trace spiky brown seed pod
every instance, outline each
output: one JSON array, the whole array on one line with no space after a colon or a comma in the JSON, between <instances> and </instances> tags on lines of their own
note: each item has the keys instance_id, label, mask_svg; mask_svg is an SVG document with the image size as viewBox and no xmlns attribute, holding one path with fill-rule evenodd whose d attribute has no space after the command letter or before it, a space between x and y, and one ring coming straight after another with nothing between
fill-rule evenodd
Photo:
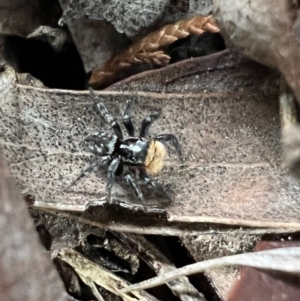
<instances>
[{"instance_id":1,"label":"spiky brown seed pod","mask_svg":"<svg viewBox=\"0 0 300 301\"><path fill-rule=\"evenodd\" d=\"M89 82L92 85L97 86L118 72L134 64L148 63L152 63L155 65L164 65L168 63L171 58L159 49L187 36L193 34L200 35L205 31L218 32L219 30L211 16L203 16L199 15L189 20L185 20L164 26L158 30L147 35L147 36L131 46L128 50L114 57L107 62L103 68L96 68L93 72Z\"/></svg>"}]
</instances>

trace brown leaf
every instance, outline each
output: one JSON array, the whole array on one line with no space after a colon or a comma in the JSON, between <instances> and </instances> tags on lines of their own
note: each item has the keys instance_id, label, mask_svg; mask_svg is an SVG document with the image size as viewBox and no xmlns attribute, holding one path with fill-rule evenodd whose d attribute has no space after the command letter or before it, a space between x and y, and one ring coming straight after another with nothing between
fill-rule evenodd
<instances>
[{"instance_id":1,"label":"brown leaf","mask_svg":"<svg viewBox=\"0 0 300 301\"><path fill-rule=\"evenodd\" d=\"M46 253L44 248L39 241L38 235L33 226L33 222L28 213L26 204L14 182L11 178L1 150L0 159L0 198L1 202L0 211L0 219L1 223L0 238L1 242L0 247L1 258L0 259L0 289L2 300L15 301L60 300L67 300L63 285L58 274L51 261L50 254Z\"/></svg>"},{"instance_id":2,"label":"brown leaf","mask_svg":"<svg viewBox=\"0 0 300 301\"><path fill-rule=\"evenodd\" d=\"M135 103L132 112L136 126L153 110L163 108L162 118L151 127L151 134L170 133L177 135L183 148L184 160L182 165L171 150L164 169L156 178L174 191L174 200L172 204L145 192L151 212L166 212L169 220L184 224L207 222L266 227L300 228L299 218L298 185L281 168L280 138L278 108L278 87L270 84L276 82L277 74L234 53L224 52L210 56L176 64L156 72L149 72L124 81L108 90L97 93L114 116L119 116L119 105L123 106L129 96ZM91 157L83 148L80 143L85 136L99 129L110 131L93 108L93 101L87 92L39 89L20 85L8 80L4 72L3 77L5 91L2 95L1 118L4 136L1 141L9 160L12 173L22 187L22 192L34 194L36 206L68 210L84 210L90 205L100 205L105 203L106 168L96 174L83 178L77 185L65 190L90 161ZM143 221L146 226L141 229L142 216L136 215L134 219L125 212L100 207L87 213L84 218L99 222L104 226L114 227L119 220L127 221L132 231L146 231L148 226L161 225L161 219L151 220L150 216ZM124 182L118 181L114 188L113 197L121 206L133 209L142 208ZM109 222L114 219L115 225Z\"/></svg>"},{"instance_id":3,"label":"brown leaf","mask_svg":"<svg viewBox=\"0 0 300 301\"><path fill-rule=\"evenodd\" d=\"M87 73L93 70L97 66L103 66L110 58L128 47L128 41L126 37L120 33L117 32L113 25L103 21L96 21L89 18L81 18L76 20L67 20L67 24L70 31L74 42L83 62L84 68ZM64 12L68 11L69 0L59 0L60 4ZM80 14L82 8L75 6L72 11L75 14ZM102 8L97 1L98 5L98 10Z\"/></svg>"},{"instance_id":4,"label":"brown leaf","mask_svg":"<svg viewBox=\"0 0 300 301\"><path fill-rule=\"evenodd\" d=\"M264 1L256 0L249 1L217 0L214 5L214 16L220 28L220 32L227 42L228 46L233 46L252 58L259 62L278 69L283 75L285 79L294 93L300 105L300 47L299 43L300 39L299 6L299 1L268 0Z\"/></svg>"},{"instance_id":5,"label":"brown leaf","mask_svg":"<svg viewBox=\"0 0 300 301\"><path fill-rule=\"evenodd\" d=\"M226 300L231 301L246 301L250 298L257 301L272 300L291 300L289 301L297 300L300 292L299 282L300 278L298 274L288 274L283 272L262 270L248 267L242 267L239 277ZM255 249L257 251L288 247L299 247L299 241L279 241L275 242L263 241L258 243Z\"/></svg>"}]
</instances>

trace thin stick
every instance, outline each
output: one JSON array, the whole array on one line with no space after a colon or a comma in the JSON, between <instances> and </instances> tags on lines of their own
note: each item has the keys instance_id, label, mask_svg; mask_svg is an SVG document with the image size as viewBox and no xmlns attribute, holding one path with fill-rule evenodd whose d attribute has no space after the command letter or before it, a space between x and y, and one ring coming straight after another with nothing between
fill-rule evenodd
<instances>
[{"instance_id":1,"label":"thin stick","mask_svg":"<svg viewBox=\"0 0 300 301\"><path fill-rule=\"evenodd\" d=\"M247 253L223 257L195 263L164 274L165 275L160 276L132 285L125 289L121 290L122 293L127 293L132 291L136 291L144 289L147 289L161 285L183 276L186 276L202 272L208 269L224 266L240 265L263 269L276 270L292 273L300 273L300 247L291 247L289 248L282 248L256 252L252 253Z\"/></svg>"},{"instance_id":2,"label":"thin stick","mask_svg":"<svg viewBox=\"0 0 300 301\"><path fill-rule=\"evenodd\" d=\"M69 218L78 222L89 225L108 230L121 232L125 233L129 233L149 235L178 236L187 236L210 235L226 234L237 235L242 235L246 234L253 235L259 235L269 233L290 233L295 232L299 230L299 228L288 227L276 228L250 229L242 229L225 231L211 230L198 230L191 227L184 229L180 229L179 225L175 226L151 226L143 227L139 225L125 224L120 222L108 223L102 223L99 221L94 221L75 215L71 212L58 212L51 209L41 208L37 208L49 214L57 215L62 218Z\"/></svg>"}]
</instances>

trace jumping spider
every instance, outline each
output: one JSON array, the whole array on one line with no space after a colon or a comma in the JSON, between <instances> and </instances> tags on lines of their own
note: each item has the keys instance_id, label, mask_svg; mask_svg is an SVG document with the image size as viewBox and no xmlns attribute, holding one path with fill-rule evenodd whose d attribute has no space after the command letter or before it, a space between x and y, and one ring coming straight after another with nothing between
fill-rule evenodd
<instances>
[{"instance_id":1,"label":"jumping spider","mask_svg":"<svg viewBox=\"0 0 300 301\"><path fill-rule=\"evenodd\" d=\"M86 137L84 141L90 152L94 154L97 158L92 164L82 171L73 184L87 173L98 168L106 162L108 166L107 181L107 203L112 204L112 189L116 176L122 175L131 187L142 204L145 211L147 211L147 207L142 193L139 186L136 182L132 173L133 169L137 169L142 183L149 185L158 194L170 199L170 196L162 185L150 178L148 174L156 174L162 169L167 152L164 145L167 141L174 147L180 159L182 155L181 148L177 138L171 134L161 134L152 139L146 139L151 124L161 116L161 110L156 112L145 118L142 122L139 135L135 137L135 130L130 117L128 114L132 104L132 100L127 100L125 108L122 114L122 118L124 126L130 138L124 139L120 125L111 114L109 114L105 106L95 95L90 88L92 98L96 101L96 109L101 115L105 122L109 124L114 131L114 135L110 135L105 132L97 132ZM123 172L123 165L128 165L127 171Z\"/></svg>"}]
</instances>

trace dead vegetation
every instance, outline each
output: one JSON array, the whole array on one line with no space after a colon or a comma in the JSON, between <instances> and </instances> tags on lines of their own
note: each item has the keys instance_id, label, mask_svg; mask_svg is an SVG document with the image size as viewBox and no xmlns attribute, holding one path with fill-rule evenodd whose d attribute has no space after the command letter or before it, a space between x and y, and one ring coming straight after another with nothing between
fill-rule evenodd
<instances>
[{"instance_id":1,"label":"dead vegetation","mask_svg":"<svg viewBox=\"0 0 300 301\"><path fill-rule=\"evenodd\" d=\"M10 4L0 8L1 60L3 67L0 74L1 124L0 142L5 158L1 158L0 192L3 205L0 214L4 229L0 234L3 257L0 263L0 273L5 276L0 282L0 290L7 300L136 300L229 301L272 298L283 292L288 301L298 296L300 208L298 194L300 186L290 172L299 177L297 82L295 76L298 64L294 41L289 49L292 55L278 61L283 45L295 37L293 30L275 46L273 41L283 35L272 31L278 16L287 23L293 20L292 28L297 27L297 5L290 6L292 19L287 18L285 7L278 3L271 19L260 14L260 5L270 5L271 1L252 1L258 14L252 15L249 27L235 26L226 28L226 24L239 25L235 15L246 16L247 6L226 5L220 0L215 2L214 15L205 15L213 1L128 1L128 6L115 0L97 5L94 1L62 0L41 6L32 0L21 5L24 14ZM82 144L83 138L99 129L109 132L110 128L101 119L87 90L81 90L88 82L93 85L107 89L94 92L116 118L129 97L133 102L132 114L134 125L138 124L155 109L162 108L162 117L151 126L150 134L175 133L183 147L183 162L178 162L171 150L164 169L154 178L171 190L175 197L172 202L159 198L146 187L142 187L150 210L146 214L124 180L118 179L113 191L113 206L106 203L106 168L98 169L72 186L74 179L94 159ZM255 26L270 40L269 44L255 43ZM9 174L9 172L25 197L31 218ZM47 257L38 242L32 222L48 252ZM224 50L219 30L233 49ZM256 45L268 48L269 58L259 56L262 50ZM67 294L51 262L51 257L63 281ZM243 52L272 69L251 60L239 52ZM6 21L8 15L17 16L15 23ZM47 63L50 53L53 60L53 70ZM117 12L131 8L128 12L116 17ZM289 74L285 67L292 65L293 72ZM132 18L140 14L141 23ZM249 40L240 37L249 32ZM181 61L173 63L177 53ZM53 13L44 15L45 8ZM291 172L285 170L282 159ZM73 84L74 90L64 89ZM284 147L283 158L281 154L282 143ZM75 45L79 52L74 55ZM255 278L263 279L259 284Z\"/></svg>"},{"instance_id":2,"label":"dead vegetation","mask_svg":"<svg viewBox=\"0 0 300 301\"><path fill-rule=\"evenodd\" d=\"M162 48L173 43L179 39L183 39L190 35L199 35L206 31L214 33L218 32L219 30L211 16L197 16L189 20L182 21L164 26L158 30L150 33L145 37L132 45L129 49L115 56L106 63L103 67L97 68L93 71L92 75L89 81L90 84L96 87L102 84L117 73L134 64L152 64L155 66L164 66L168 64L171 57L163 52Z\"/></svg>"}]
</instances>

